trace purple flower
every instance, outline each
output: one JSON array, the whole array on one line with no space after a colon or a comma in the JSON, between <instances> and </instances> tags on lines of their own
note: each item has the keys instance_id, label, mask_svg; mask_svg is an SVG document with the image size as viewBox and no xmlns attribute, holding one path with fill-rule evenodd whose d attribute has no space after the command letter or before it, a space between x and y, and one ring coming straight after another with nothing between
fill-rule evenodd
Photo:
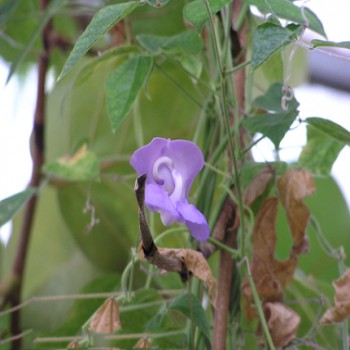
<instances>
[{"instance_id":1,"label":"purple flower","mask_svg":"<svg viewBox=\"0 0 350 350\"><path fill-rule=\"evenodd\" d=\"M189 229L193 237L200 241L207 241L210 231L205 216L192 204L188 203L188 197L190 189L196 175L202 168L204 164L204 159L201 151L197 145L192 142L185 140L172 140L161 138L154 138L149 144L135 151L131 158L130 163L140 176L146 174L145 203L149 209L160 213L162 222L166 226L173 224L175 222L185 223Z\"/></svg>"}]
</instances>

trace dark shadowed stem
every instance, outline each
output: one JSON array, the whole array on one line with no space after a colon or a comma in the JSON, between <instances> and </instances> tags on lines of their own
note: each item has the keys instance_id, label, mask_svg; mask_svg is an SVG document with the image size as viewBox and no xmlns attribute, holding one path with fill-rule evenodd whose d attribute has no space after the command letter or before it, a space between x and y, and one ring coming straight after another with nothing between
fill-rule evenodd
<instances>
[{"instance_id":1,"label":"dark shadowed stem","mask_svg":"<svg viewBox=\"0 0 350 350\"><path fill-rule=\"evenodd\" d=\"M179 272L181 277L185 280L188 275L188 272L182 261L178 258L174 257L169 257L164 255L159 252L155 244L148 225L147 220L145 213L144 201L145 195L145 191L146 175L143 175L136 179L135 188L135 194L138 202L139 208L139 217L140 235L143 253L146 260L150 263L156 266L161 269L168 271Z\"/></svg>"},{"instance_id":2,"label":"dark shadowed stem","mask_svg":"<svg viewBox=\"0 0 350 350\"><path fill-rule=\"evenodd\" d=\"M40 184L41 176L40 174L42 165L44 161L44 140L45 118L45 106L46 102L45 85L50 52L50 46L49 39L52 27L51 20L45 27L42 34L43 50L38 59L38 73L37 96L32 135L32 145L33 167L32 173L29 185L31 187L38 187ZM37 197L35 194L26 205L16 254L13 269L13 273L18 279L18 283L9 296L9 300L12 306L20 305L23 280L28 248L37 206ZM20 309L11 313L11 332L14 336L21 333L21 324ZM22 338L17 338L12 343L12 350L18 350L21 348L21 342ZM40 10L43 11L48 7L49 0L40 0Z\"/></svg>"},{"instance_id":3,"label":"dark shadowed stem","mask_svg":"<svg viewBox=\"0 0 350 350\"><path fill-rule=\"evenodd\" d=\"M213 349L221 350L226 349L226 344L227 322L230 310L229 306L231 302L232 292L231 294L232 280L235 263L232 257L228 252L221 250L219 264L218 287L217 293L218 297L216 305L217 305L214 318ZM222 242L230 248L234 248L236 245L237 229L237 223L236 216L238 212L236 206L229 197L225 203L222 213L219 219L220 225L225 226L221 228L221 231L224 235Z\"/></svg>"}]
</instances>

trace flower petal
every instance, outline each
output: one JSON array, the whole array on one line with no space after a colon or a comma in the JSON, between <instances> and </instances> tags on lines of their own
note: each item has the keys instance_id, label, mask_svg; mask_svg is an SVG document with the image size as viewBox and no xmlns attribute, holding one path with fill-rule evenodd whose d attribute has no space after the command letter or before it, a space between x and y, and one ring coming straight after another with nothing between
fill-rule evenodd
<instances>
[{"instance_id":1,"label":"flower petal","mask_svg":"<svg viewBox=\"0 0 350 350\"><path fill-rule=\"evenodd\" d=\"M142 147L135 151L130 160L130 163L140 176L146 174L147 176L147 183L154 183L152 175L152 171L154 163L161 155L162 150L165 146L169 140L162 138L154 138L150 143Z\"/></svg>"},{"instance_id":2,"label":"flower petal","mask_svg":"<svg viewBox=\"0 0 350 350\"><path fill-rule=\"evenodd\" d=\"M177 204L177 210L181 215L189 229L193 237L198 240L202 242L208 239L210 234L210 230L207 222L205 217L194 205L190 204L186 201L182 201Z\"/></svg>"},{"instance_id":3,"label":"flower petal","mask_svg":"<svg viewBox=\"0 0 350 350\"><path fill-rule=\"evenodd\" d=\"M204 158L202 153L199 147L194 143L190 141L186 140L168 140L162 153L170 158L174 161L174 167L181 176L183 180L184 192L184 198L187 198L190 189L195 177L204 166Z\"/></svg>"},{"instance_id":4,"label":"flower petal","mask_svg":"<svg viewBox=\"0 0 350 350\"><path fill-rule=\"evenodd\" d=\"M152 211L160 212L162 221L165 226L169 226L175 222L181 220L181 218L174 205L170 199L168 195L159 185L154 184L150 184L146 186L145 193L145 202L148 208Z\"/></svg>"}]
</instances>

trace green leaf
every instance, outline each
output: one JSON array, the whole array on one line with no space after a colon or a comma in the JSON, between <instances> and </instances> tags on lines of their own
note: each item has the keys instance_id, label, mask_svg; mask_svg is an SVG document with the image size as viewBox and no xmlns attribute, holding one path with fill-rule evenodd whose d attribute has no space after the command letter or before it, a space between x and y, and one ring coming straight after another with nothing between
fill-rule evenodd
<instances>
[{"instance_id":1,"label":"green leaf","mask_svg":"<svg viewBox=\"0 0 350 350\"><path fill-rule=\"evenodd\" d=\"M0 227L10 220L12 219L12 218L21 208L36 192L36 190L32 188L28 188L28 189L16 194L1 201L0 202Z\"/></svg>"},{"instance_id":2,"label":"green leaf","mask_svg":"<svg viewBox=\"0 0 350 350\"><path fill-rule=\"evenodd\" d=\"M313 48L320 47L334 47L341 48L350 49L350 41L335 42L331 41L326 41L314 39L314 40L311 41L311 44Z\"/></svg>"},{"instance_id":3,"label":"green leaf","mask_svg":"<svg viewBox=\"0 0 350 350\"><path fill-rule=\"evenodd\" d=\"M308 22L308 27L312 30L326 37L323 26L321 22L315 14L308 8L304 6L304 15L303 14L302 9L295 5L291 1L287 0L244 0L244 2L250 5L254 5L258 7L261 12L266 13L271 13L281 18L286 19L298 24L305 25L305 16Z\"/></svg>"},{"instance_id":4,"label":"green leaf","mask_svg":"<svg viewBox=\"0 0 350 350\"><path fill-rule=\"evenodd\" d=\"M86 29L78 39L66 62L58 79L59 80L71 70L80 59L94 44L101 37L114 25L124 18L139 6L138 0L129 2L106 6L97 12Z\"/></svg>"},{"instance_id":5,"label":"green leaf","mask_svg":"<svg viewBox=\"0 0 350 350\"><path fill-rule=\"evenodd\" d=\"M199 35L195 31L191 30L188 30L173 36L167 36L149 35L145 34L139 35L136 38L140 45L147 50L152 53L157 54L162 51L166 52L170 54L176 54L180 53L183 54L188 53L192 54L197 53L202 50L202 41Z\"/></svg>"},{"instance_id":6,"label":"green leaf","mask_svg":"<svg viewBox=\"0 0 350 350\"><path fill-rule=\"evenodd\" d=\"M145 56L135 56L130 58L111 73L107 80L106 85L107 109L109 118L112 126L112 130L116 131L129 112L139 93L146 81L151 71L153 61L151 57Z\"/></svg>"},{"instance_id":7,"label":"green leaf","mask_svg":"<svg viewBox=\"0 0 350 350\"><path fill-rule=\"evenodd\" d=\"M169 306L169 311L174 310L178 311L182 313L195 324L207 339L209 342L210 338L210 326L207 319L205 312L199 300L195 295L191 294L182 294L176 298L171 302Z\"/></svg>"},{"instance_id":8,"label":"green leaf","mask_svg":"<svg viewBox=\"0 0 350 350\"><path fill-rule=\"evenodd\" d=\"M282 140L297 116L297 112L293 111L291 112L279 113L267 115L263 115L253 116L249 118L242 121L242 126L253 133L260 133L269 138L273 143L276 149L278 149L279 145Z\"/></svg>"},{"instance_id":9,"label":"green leaf","mask_svg":"<svg viewBox=\"0 0 350 350\"><path fill-rule=\"evenodd\" d=\"M82 327L100 306L103 302L103 299L99 298L93 298L87 299L76 300L72 306L67 318L63 324L56 330L48 334L50 336L74 336L80 331ZM120 276L116 274L108 274L97 278L87 284L80 292L80 294L107 293L115 291L120 282ZM59 344L54 344L58 347L59 347Z\"/></svg>"},{"instance_id":10,"label":"green leaf","mask_svg":"<svg viewBox=\"0 0 350 350\"><path fill-rule=\"evenodd\" d=\"M165 6L168 2L170 0L146 0L147 4L148 4L154 7L159 8Z\"/></svg>"},{"instance_id":11,"label":"green leaf","mask_svg":"<svg viewBox=\"0 0 350 350\"><path fill-rule=\"evenodd\" d=\"M152 316L150 320L146 323L145 328L148 332L159 332L161 329L162 324L167 313L167 309L165 304L163 304L155 315Z\"/></svg>"},{"instance_id":12,"label":"green leaf","mask_svg":"<svg viewBox=\"0 0 350 350\"><path fill-rule=\"evenodd\" d=\"M299 105L298 101L293 96L291 100L286 103L287 110L284 110L282 106L282 99L284 95L283 88L283 83L278 82L271 85L267 91L265 95L260 96L256 98L253 102L254 107L258 109L262 109L266 111L270 111L283 113L292 111L296 111Z\"/></svg>"},{"instance_id":13,"label":"green leaf","mask_svg":"<svg viewBox=\"0 0 350 350\"><path fill-rule=\"evenodd\" d=\"M187 55L185 56L181 56L179 60L184 69L193 76L197 79L199 79L201 75L203 68L203 62L195 56L191 55Z\"/></svg>"},{"instance_id":14,"label":"green leaf","mask_svg":"<svg viewBox=\"0 0 350 350\"><path fill-rule=\"evenodd\" d=\"M160 295L156 290L149 288L145 289L140 289L133 292L133 297L131 301L123 304L120 308L120 320L123 328L118 331L120 335L124 334L128 335L134 333L139 333L144 332L150 319L155 315L156 315L159 308L159 305L163 303L162 297ZM116 340L111 343L112 346L122 349L132 349L135 344L135 339L131 339L127 336L125 340ZM160 349L173 349L177 348L173 343L171 347L160 346L158 339L153 339L152 345ZM165 330L163 327L160 331L151 330L157 334Z\"/></svg>"},{"instance_id":15,"label":"green leaf","mask_svg":"<svg viewBox=\"0 0 350 350\"><path fill-rule=\"evenodd\" d=\"M126 186L118 186L114 183L102 177L100 182L94 182L89 189L88 184L74 183L60 187L57 193L61 214L70 233L87 258L96 265L106 270L113 271L123 271L130 253L132 238L137 230L137 211L134 205L135 200L132 191ZM93 218L98 222L94 225L91 224ZM84 208L89 208L92 210L84 212ZM127 206L128 210L124 211Z\"/></svg>"},{"instance_id":16,"label":"green leaf","mask_svg":"<svg viewBox=\"0 0 350 350\"><path fill-rule=\"evenodd\" d=\"M13 14L20 3L20 0L8 0L8 1L1 5L0 6L0 25L4 24L11 16Z\"/></svg>"},{"instance_id":17,"label":"green leaf","mask_svg":"<svg viewBox=\"0 0 350 350\"><path fill-rule=\"evenodd\" d=\"M62 218L57 202L56 190L49 185L41 189L32 230L35 234L31 235L30 246L26 261L26 273L24 277L22 300L29 300L34 296L72 294L76 294L90 279L95 277L100 271L87 261L73 240ZM38 331L53 329L59 325L67 315L66 302L48 302L48 304L36 303L27 306L23 311L23 327L27 329L32 327ZM23 219L23 210L14 218L12 234L4 252L4 259L1 267L5 277L9 275L13 268L13 263L18 247ZM47 312L49 304L50 312Z\"/></svg>"},{"instance_id":18,"label":"green leaf","mask_svg":"<svg viewBox=\"0 0 350 350\"><path fill-rule=\"evenodd\" d=\"M184 19L195 26L199 33L202 29L203 25L207 22L209 18L205 4L203 0L195 0L185 5L183 13ZM208 0L209 5L212 16L225 6L231 2L230 0Z\"/></svg>"},{"instance_id":19,"label":"green leaf","mask_svg":"<svg viewBox=\"0 0 350 350\"><path fill-rule=\"evenodd\" d=\"M93 180L98 178L100 169L99 168L99 163L95 154L87 149L85 144L71 157L66 157L52 163L44 164L43 170L47 175L52 176L71 181L88 181Z\"/></svg>"},{"instance_id":20,"label":"green leaf","mask_svg":"<svg viewBox=\"0 0 350 350\"><path fill-rule=\"evenodd\" d=\"M313 126L320 131L326 134L330 137L345 144L346 144L350 145L350 132L338 124L331 121L330 120L317 117L306 118L305 122Z\"/></svg>"},{"instance_id":21,"label":"green leaf","mask_svg":"<svg viewBox=\"0 0 350 350\"><path fill-rule=\"evenodd\" d=\"M40 21L30 39L25 46L16 60L11 66L9 74L7 78L7 83L13 75L23 62L41 34L44 28L49 21L58 11L65 3L65 1L59 0L55 0L50 2L43 15Z\"/></svg>"},{"instance_id":22,"label":"green leaf","mask_svg":"<svg viewBox=\"0 0 350 350\"><path fill-rule=\"evenodd\" d=\"M283 54L281 51L277 51L269 57L265 63L260 66L261 70L261 72L269 87L273 82L279 81L283 81L284 79L284 69Z\"/></svg>"},{"instance_id":23,"label":"green leaf","mask_svg":"<svg viewBox=\"0 0 350 350\"><path fill-rule=\"evenodd\" d=\"M310 170L313 174L320 175L329 175L332 167L340 152L344 146L344 144L316 129L314 126L308 125L307 130L307 144L304 146L299 158L299 165L304 168Z\"/></svg>"},{"instance_id":24,"label":"green leaf","mask_svg":"<svg viewBox=\"0 0 350 350\"><path fill-rule=\"evenodd\" d=\"M300 31L300 26L289 26L285 28L281 26L271 22L267 22L259 26L258 26L254 34L253 41L252 67L255 69L263 63L275 52L284 45L290 43L297 35Z\"/></svg>"}]
</instances>

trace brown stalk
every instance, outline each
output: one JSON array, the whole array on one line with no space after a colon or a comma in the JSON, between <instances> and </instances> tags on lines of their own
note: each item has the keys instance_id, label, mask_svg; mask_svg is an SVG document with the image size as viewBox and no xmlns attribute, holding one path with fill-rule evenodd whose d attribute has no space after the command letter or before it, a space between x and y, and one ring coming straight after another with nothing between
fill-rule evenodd
<instances>
[{"instance_id":1,"label":"brown stalk","mask_svg":"<svg viewBox=\"0 0 350 350\"><path fill-rule=\"evenodd\" d=\"M41 170L44 160L44 151L45 109L46 101L45 86L51 48L49 40L53 22L49 21L43 30L42 34L43 50L39 57L38 64L38 73L37 96L32 136L33 140L32 146L33 168L31 178L29 183L29 187L39 187L41 179ZM21 296L26 259L37 205L37 197L35 194L28 202L25 208L18 246L13 267L13 273L16 278L17 282L10 294L8 300L13 308L21 303ZM21 333L21 319L20 310L16 310L11 315L11 332L14 336ZM17 338L12 343L12 350L20 350L22 343L22 338ZM44 12L49 3L49 0L40 0L40 10Z\"/></svg>"},{"instance_id":2,"label":"brown stalk","mask_svg":"<svg viewBox=\"0 0 350 350\"><path fill-rule=\"evenodd\" d=\"M218 350L227 348L226 347L227 322L229 314L231 299L231 292L233 273L235 264L233 259L230 254L221 250L219 263L218 286L217 293L218 297L216 301L216 308L214 318L213 349ZM237 226L237 222L236 218L237 210L236 206L232 201L230 197L228 197L223 208L222 215L219 220L220 226L225 225L221 228L222 230L223 238L222 242L232 249L236 246Z\"/></svg>"},{"instance_id":3,"label":"brown stalk","mask_svg":"<svg viewBox=\"0 0 350 350\"><path fill-rule=\"evenodd\" d=\"M150 263L154 265L163 270L175 272L179 272L182 279L189 274L184 264L179 258L166 256L160 253L153 240L147 221L145 213L144 199L145 195L145 189L146 175L143 175L136 179L135 188L135 194L138 202L139 208L139 216L140 234L142 249L143 250L145 259Z\"/></svg>"},{"instance_id":4,"label":"brown stalk","mask_svg":"<svg viewBox=\"0 0 350 350\"><path fill-rule=\"evenodd\" d=\"M216 304L216 309L214 319L213 344L213 349L218 350L226 350L227 326L232 294L232 281L235 270L235 261L228 253L221 250L220 254L218 282L218 298ZM245 23L241 29L237 28L235 24L242 7L242 2L239 0L233 2L233 22L231 28L231 49L232 59L235 65L245 62L245 55L247 24ZM221 227L223 236L223 243L231 248L235 248L237 236L239 219L236 218L237 212L237 208L228 198L223 209L227 216L220 217L218 223ZM238 117L242 116L244 110L245 88L245 70L243 69L237 72L234 77L234 81L238 106ZM245 136L242 130L240 132L240 146L243 147L245 142ZM230 124L233 125L234 121L232 112Z\"/></svg>"}]
</instances>

